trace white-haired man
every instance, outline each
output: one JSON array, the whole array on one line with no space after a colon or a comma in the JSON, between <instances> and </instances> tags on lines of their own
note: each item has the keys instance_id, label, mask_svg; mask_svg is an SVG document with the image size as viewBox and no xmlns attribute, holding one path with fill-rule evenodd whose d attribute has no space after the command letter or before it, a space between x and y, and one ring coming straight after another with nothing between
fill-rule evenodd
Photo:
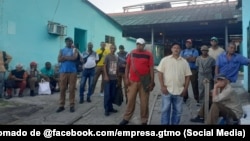
<instances>
[{"instance_id":1,"label":"white-haired man","mask_svg":"<svg viewBox=\"0 0 250 141\"><path fill-rule=\"evenodd\" d=\"M17 64L16 67L16 69L12 70L9 74L8 78L6 82L7 93L7 97L6 97L7 99L12 98L12 89L20 88L18 96L21 97L23 96L23 92L26 87L27 76L28 76L27 72L23 69L23 65L21 64Z\"/></svg>"}]
</instances>

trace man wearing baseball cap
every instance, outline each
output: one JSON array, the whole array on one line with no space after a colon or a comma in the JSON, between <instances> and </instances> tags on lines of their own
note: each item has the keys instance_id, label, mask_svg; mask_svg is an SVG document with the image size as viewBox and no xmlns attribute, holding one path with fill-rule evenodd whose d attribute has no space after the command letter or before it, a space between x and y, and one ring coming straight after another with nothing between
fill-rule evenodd
<instances>
[{"instance_id":1,"label":"man wearing baseball cap","mask_svg":"<svg viewBox=\"0 0 250 141\"><path fill-rule=\"evenodd\" d=\"M205 91L204 83L203 83L205 79L209 80L210 82L210 86L209 90L213 89L212 88L213 83L213 73L211 72L214 72L215 60L211 57L208 54L208 46L206 45L202 45L201 48L201 52L202 54L198 57L197 57L196 61L196 65L198 68L198 82L199 98L199 102L202 103L203 103L204 99Z\"/></svg>"},{"instance_id":2,"label":"man wearing baseball cap","mask_svg":"<svg viewBox=\"0 0 250 141\"><path fill-rule=\"evenodd\" d=\"M222 74L218 74L216 77L217 82L214 86L213 92L212 95L212 105L211 105L206 124L218 124L218 120L221 116L226 120L227 124L238 124L239 121L243 114L243 110L242 107L240 99L239 101L239 96L233 89L231 85L229 80L226 75Z\"/></svg>"},{"instance_id":3,"label":"man wearing baseball cap","mask_svg":"<svg viewBox=\"0 0 250 141\"><path fill-rule=\"evenodd\" d=\"M215 78L217 82L214 86L214 88L212 92L211 97L209 100L210 109L206 120L206 124L218 124L220 116L224 118L226 122L226 124L239 124L240 119L243 115L243 111L241 103L238 95L234 90L231 85L230 81L226 75L221 73L222 74L218 74ZM191 118L191 122L203 122L205 121L204 116L204 104L203 106L196 117L192 119Z\"/></svg>"},{"instance_id":4,"label":"man wearing baseball cap","mask_svg":"<svg viewBox=\"0 0 250 141\"><path fill-rule=\"evenodd\" d=\"M125 84L128 88L127 96L128 98L127 106L125 112L123 116L123 120L120 123L120 125L125 125L129 123L129 121L133 115L136 103L137 93L139 93L140 98L141 116L140 114L141 120L141 124L145 125L148 121L149 113L149 94L153 89L155 85L154 80L154 64L153 57L152 53L144 49L145 45L145 40L142 38L138 38L136 41L136 49L132 50L130 54L128 56L126 61L125 76ZM141 77L148 78L150 79L140 79Z\"/></svg>"},{"instance_id":5,"label":"man wearing baseball cap","mask_svg":"<svg viewBox=\"0 0 250 141\"><path fill-rule=\"evenodd\" d=\"M192 47L193 45L192 39L187 39L185 43L186 48L185 49L180 52L182 53L180 53L183 58L186 59L186 60L189 64L190 68L192 72L192 74L190 78L192 86L193 93L194 97L197 102L198 103L199 103L199 99L198 84L198 75L197 66L195 65L196 59L199 55L199 53L197 49ZM184 100L185 103L189 96L189 94L188 93L184 98Z\"/></svg>"},{"instance_id":6,"label":"man wearing baseball cap","mask_svg":"<svg viewBox=\"0 0 250 141\"><path fill-rule=\"evenodd\" d=\"M65 47L60 50L59 53L58 58L58 62L60 62L60 70L59 68L60 76L60 96L59 105L60 105L56 112L61 112L66 109L64 107L65 105L66 90L69 86L69 98L70 112L74 112L75 110L75 92L77 77L77 70L75 60L77 59L78 53L77 51L74 51L73 47L72 49L73 40L71 37L67 37L66 39L65 37Z\"/></svg>"},{"instance_id":7,"label":"man wearing baseball cap","mask_svg":"<svg viewBox=\"0 0 250 141\"><path fill-rule=\"evenodd\" d=\"M209 56L213 57L215 60L217 59L218 55L219 55L226 50L223 49L223 48L218 45L219 41L217 37L211 37L210 41L211 47L209 49L209 53L208 51Z\"/></svg>"}]
</instances>

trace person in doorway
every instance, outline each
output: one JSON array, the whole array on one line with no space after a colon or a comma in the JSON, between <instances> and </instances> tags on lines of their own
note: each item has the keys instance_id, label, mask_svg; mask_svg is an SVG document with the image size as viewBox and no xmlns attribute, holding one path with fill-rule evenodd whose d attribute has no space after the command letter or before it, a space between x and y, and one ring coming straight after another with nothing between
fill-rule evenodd
<instances>
[{"instance_id":1,"label":"person in doorway","mask_svg":"<svg viewBox=\"0 0 250 141\"><path fill-rule=\"evenodd\" d=\"M185 59L180 56L181 49L180 44L176 43L173 43L171 48L172 54L163 58L157 68L158 72L158 75L162 93L162 105L161 112L162 110L161 119L161 124L164 125L178 125L180 121L182 112L182 106L183 100L187 94L190 80L190 76L192 75L189 64L188 63Z\"/></svg>"},{"instance_id":2,"label":"person in doorway","mask_svg":"<svg viewBox=\"0 0 250 141\"><path fill-rule=\"evenodd\" d=\"M192 47L192 43L193 44L191 39L187 39L185 43L186 48L185 49L181 51L181 56L185 59L186 59L189 64L190 68L192 72L192 74L190 78L193 92L194 98L195 99L197 103L199 103L199 99L198 84L198 75L197 66L195 65L196 59L199 55L198 50ZM184 101L185 103L189 96L189 94L188 93L184 98Z\"/></svg>"},{"instance_id":3,"label":"person in doorway","mask_svg":"<svg viewBox=\"0 0 250 141\"><path fill-rule=\"evenodd\" d=\"M65 110L64 106L65 104L66 90L69 86L69 96L70 112L75 112L75 92L77 77L77 70L75 65L75 61L77 58L78 52L73 50L72 46L73 42L73 39L69 37L65 38L65 47L59 51L58 60L59 63L60 61L60 71L59 69L60 75L60 105L56 112L63 112L61 111Z\"/></svg>"},{"instance_id":4,"label":"person in doorway","mask_svg":"<svg viewBox=\"0 0 250 141\"><path fill-rule=\"evenodd\" d=\"M100 47L101 45L100 50L99 48L96 52L98 55L99 60L95 63L97 63L96 67L95 72L94 80L92 88L92 94L94 93L97 82L100 76L101 75L102 75L101 86L100 92L100 96L104 96L103 92L104 90L104 74L103 70L104 64L104 60L106 56L107 55L111 52L107 49L105 49L106 44L104 43L106 42L101 42Z\"/></svg>"},{"instance_id":5,"label":"person in doorway","mask_svg":"<svg viewBox=\"0 0 250 141\"><path fill-rule=\"evenodd\" d=\"M123 45L120 45L119 48L119 52L117 53L118 57L118 85L119 87L117 88L122 88L123 84L122 86L122 82L124 85L124 93L126 102L127 104L127 87L125 85L125 71L126 63L126 59L128 52L126 51L125 50Z\"/></svg>"},{"instance_id":6,"label":"person in doorway","mask_svg":"<svg viewBox=\"0 0 250 141\"><path fill-rule=\"evenodd\" d=\"M153 89L155 85L154 80L154 64L153 57L152 53L147 50L143 49L145 48L145 40L139 37L136 41L136 49L132 50L130 54L129 52L126 62L127 61L125 72L125 79L126 85L128 88L127 97L128 95L128 103L127 103L125 112L123 116L123 120L120 123L120 125L126 125L130 122L129 121L133 115L135 109L136 103L137 93L139 93L140 101L141 119L141 123L142 125L146 125L148 121L149 111L149 95L150 93ZM143 82L140 80L140 76L149 76L148 82Z\"/></svg>"}]
</instances>

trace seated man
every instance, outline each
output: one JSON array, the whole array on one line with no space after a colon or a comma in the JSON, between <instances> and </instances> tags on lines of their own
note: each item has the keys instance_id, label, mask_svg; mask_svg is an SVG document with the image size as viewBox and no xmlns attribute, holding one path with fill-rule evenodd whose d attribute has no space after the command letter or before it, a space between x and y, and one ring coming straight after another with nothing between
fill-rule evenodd
<instances>
[{"instance_id":1,"label":"seated man","mask_svg":"<svg viewBox=\"0 0 250 141\"><path fill-rule=\"evenodd\" d=\"M37 70L37 64L36 62L32 62L30 63L30 67L27 71L28 75L28 83L30 90L30 96L35 96L34 89L35 91L35 86L38 86L38 82L40 81L40 72L41 71Z\"/></svg>"},{"instance_id":2,"label":"seated man","mask_svg":"<svg viewBox=\"0 0 250 141\"><path fill-rule=\"evenodd\" d=\"M230 83L230 82L226 76L222 74L218 74L216 78L217 82L214 86L213 92L212 95L212 103L207 119L207 124L218 124L218 120L221 116L222 117L226 120L227 124L231 124L232 121L239 121L243 114L243 110L242 107L241 102L237 94L233 89Z\"/></svg>"},{"instance_id":3,"label":"seated man","mask_svg":"<svg viewBox=\"0 0 250 141\"><path fill-rule=\"evenodd\" d=\"M46 62L45 65L45 67L41 69L41 78L46 79L44 80L50 82L50 86L51 90L52 93L57 91L56 90L57 81L55 77L54 69L51 67L51 63L50 62Z\"/></svg>"},{"instance_id":4,"label":"seated man","mask_svg":"<svg viewBox=\"0 0 250 141\"><path fill-rule=\"evenodd\" d=\"M21 97L23 96L23 92L26 87L27 73L24 69L23 71L23 66L21 64L17 64L19 65L16 65L16 69L15 69L10 72L5 85L7 92L7 97L5 98L9 99L12 98L12 89L15 89L20 88L18 96Z\"/></svg>"}]
</instances>

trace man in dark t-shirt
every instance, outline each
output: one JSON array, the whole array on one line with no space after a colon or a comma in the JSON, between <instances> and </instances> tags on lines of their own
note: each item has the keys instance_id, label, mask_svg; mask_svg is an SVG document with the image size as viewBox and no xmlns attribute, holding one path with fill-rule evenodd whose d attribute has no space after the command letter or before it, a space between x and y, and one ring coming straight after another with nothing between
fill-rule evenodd
<instances>
[{"instance_id":1,"label":"man in dark t-shirt","mask_svg":"<svg viewBox=\"0 0 250 141\"><path fill-rule=\"evenodd\" d=\"M127 102L127 87L125 85L125 71L126 63L127 51L124 50L124 46L122 45L120 45L119 48L120 51L117 53L118 57L118 85L119 87L117 88L122 88L123 85L121 84L124 83L124 92L126 100L126 104Z\"/></svg>"},{"instance_id":2,"label":"man in dark t-shirt","mask_svg":"<svg viewBox=\"0 0 250 141\"><path fill-rule=\"evenodd\" d=\"M23 92L26 87L27 76L28 76L26 71L24 69L23 71L23 66L21 64L17 64L15 69L11 71L6 82L7 94L8 94L6 98L8 98L6 99L12 98L12 89L20 88L18 96L21 97L23 96Z\"/></svg>"},{"instance_id":3,"label":"man in dark t-shirt","mask_svg":"<svg viewBox=\"0 0 250 141\"><path fill-rule=\"evenodd\" d=\"M104 98L104 102L105 116L109 116L110 113L116 113L117 111L117 110L113 108L113 102L116 92L117 77L118 69L118 59L116 55L115 54L116 49L115 45L111 45L110 48L110 54L109 54L105 57L104 64Z\"/></svg>"}]
</instances>

